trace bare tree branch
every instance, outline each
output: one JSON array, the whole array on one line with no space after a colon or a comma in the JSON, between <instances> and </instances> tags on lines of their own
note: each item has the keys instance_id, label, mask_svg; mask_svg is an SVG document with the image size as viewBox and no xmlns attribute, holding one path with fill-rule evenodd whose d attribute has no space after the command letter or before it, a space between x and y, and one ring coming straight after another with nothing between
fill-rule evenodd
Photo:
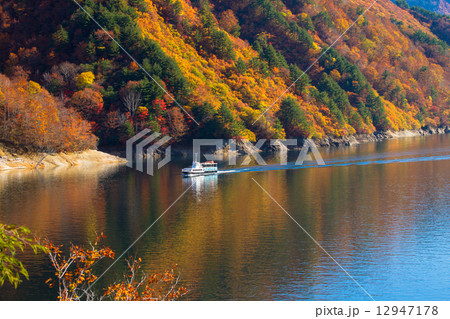
<instances>
[{"instance_id":1,"label":"bare tree branch","mask_svg":"<svg viewBox=\"0 0 450 319\"><path fill-rule=\"evenodd\" d=\"M127 111L131 113L129 114L134 118L136 112L141 102L141 93L134 90L129 90L122 99L122 101Z\"/></svg>"}]
</instances>

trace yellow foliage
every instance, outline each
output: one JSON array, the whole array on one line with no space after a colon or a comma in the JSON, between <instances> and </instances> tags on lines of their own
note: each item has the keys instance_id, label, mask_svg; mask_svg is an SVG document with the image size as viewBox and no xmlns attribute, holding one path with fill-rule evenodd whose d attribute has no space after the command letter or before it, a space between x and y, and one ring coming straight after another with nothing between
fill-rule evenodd
<instances>
[{"instance_id":1,"label":"yellow foliage","mask_svg":"<svg viewBox=\"0 0 450 319\"><path fill-rule=\"evenodd\" d=\"M337 21L337 26L341 32L345 31L350 25L348 21L345 19L339 18Z\"/></svg>"},{"instance_id":2,"label":"yellow foliage","mask_svg":"<svg viewBox=\"0 0 450 319\"><path fill-rule=\"evenodd\" d=\"M136 114L140 114L146 112L148 112L148 109L146 108L147 107L139 106L136 112Z\"/></svg>"},{"instance_id":3,"label":"yellow foliage","mask_svg":"<svg viewBox=\"0 0 450 319\"><path fill-rule=\"evenodd\" d=\"M37 83L33 81L29 81L28 86L28 92L31 94L35 94L39 93L42 89L40 85Z\"/></svg>"},{"instance_id":4,"label":"yellow foliage","mask_svg":"<svg viewBox=\"0 0 450 319\"><path fill-rule=\"evenodd\" d=\"M330 75L333 79L334 80L337 82L341 79L341 75L339 71L337 69L333 69L330 73Z\"/></svg>"},{"instance_id":5,"label":"yellow foliage","mask_svg":"<svg viewBox=\"0 0 450 319\"><path fill-rule=\"evenodd\" d=\"M364 15L362 16L361 16L357 23L358 26L364 25L362 24L364 23L366 19L365 19Z\"/></svg>"},{"instance_id":6,"label":"yellow foliage","mask_svg":"<svg viewBox=\"0 0 450 319\"><path fill-rule=\"evenodd\" d=\"M312 50L316 51L320 50L320 48L316 42L313 42L312 46Z\"/></svg>"},{"instance_id":7,"label":"yellow foliage","mask_svg":"<svg viewBox=\"0 0 450 319\"><path fill-rule=\"evenodd\" d=\"M139 12L138 24L142 31L143 35L159 43L163 51L177 63L183 75L188 81L191 92L187 108L208 102L215 110L223 103L229 106L231 111L245 123L249 130L241 133L251 141L253 132L273 133L278 136L285 132L275 132L274 116L279 109L280 101L271 105L287 89L286 76L281 69L272 68L269 77L251 66L251 59L260 58L258 53L243 39L230 36L237 58L247 63L247 70L242 74L233 71L236 62L219 59L204 52L204 48L196 48L190 40L191 35L181 32L163 19L155 4L156 0L144 0L149 8L147 12ZM345 41L336 49L351 62L358 65L375 89L379 90L381 97L393 89L387 90L380 85L382 73L390 67L395 75L393 84L400 83L400 87L407 97L417 91L422 105L424 100L429 103L429 99L422 99L419 81L410 72L404 71L404 65L413 70L418 65L425 65L429 67L428 75L434 79L444 78L445 73L439 64L432 64L420 50L410 50L405 54L413 45L409 39L393 25L395 29L379 28L380 23L387 24L371 12L368 16L359 18L358 24L363 25L369 17L371 22L363 28L356 28L359 35ZM371 133L376 129L368 119L353 118L352 125L339 123L334 115L321 106L314 105L314 100L308 102L302 101L300 96L292 96L299 101L311 126L307 133L316 138L320 138L326 135L343 136L357 132ZM416 127L420 123L413 117L417 112L417 103L408 102L413 106L404 106L403 111L390 104L386 104L387 121L391 129L403 129ZM340 31L348 28L353 19L339 7L327 6L330 17ZM180 15L194 25L200 28L202 23L197 9L188 0L179 0L182 8ZM310 32L314 43L306 55L312 57L318 55L327 42L318 32ZM259 122L258 130L248 125L267 109L268 110ZM338 70L332 70L329 75L336 81L340 82L342 76ZM280 8L281 14L291 17L291 12L285 8ZM309 9L298 16L305 19L312 13ZM313 71L319 74L324 68L318 68ZM344 112L344 116L348 119L351 114ZM271 39L271 35L265 32L265 37Z\"/></svg>"},{"instance_id":8,"label":"yellow foliage","mask_svg":"<svg viewBox=\"0 0 450 319\"><path fill-rule=\"evenodd\" d=\"M84 72L77 76L76 79L76 84L77 88L82 89L94 83L95 78L94 74L90 71L86 72Z\"/></svg>"},{"instance_id":9,"label":"yellow foliage","mask_svg":"<svg viewBox=\"0 0 450 319\"><path fill-rule=\"evenodd\" d=\"M421 126L418 120L416 119L410 114L400 109L395 107L392 103L388 101L383 99L384 104L386 112L387 120L391 129L396 131L400 130L404 130L417 129Z\"/></svg>"},{"instance_id":10,"label":"yellow foliage","mask_svg":"<svg viewBox=\"0 0 450 319\"><path fill-rule=\"evenodd\" d=\"M239 133L242 138L250 141L251 142L255 142L256 140L256 135L251 131L247 129L245 129L240 132Z\"/></svg>"}]
</instances>

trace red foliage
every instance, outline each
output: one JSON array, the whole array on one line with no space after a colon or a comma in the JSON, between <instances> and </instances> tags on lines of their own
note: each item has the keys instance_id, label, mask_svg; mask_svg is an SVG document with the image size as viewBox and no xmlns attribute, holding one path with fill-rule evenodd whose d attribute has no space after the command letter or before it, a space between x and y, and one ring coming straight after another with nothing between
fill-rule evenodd
<instances>
[{"instance_id":1,"label":"red foliage","mask_svg":"<svg viewBox=\"0 0 450 319\"><path fill-rule=\"evenodd\" d=\"M85 118L89 120L93 120L102 111L103 107L103 98L100 92L94 90L90 88L85 88L84 90L74 93L71 98L68 102L66 106L72 108L76 109Z\"/></svg>"},{"instance_id":2,"label":"red foliage","mask_svg":"<svg viewBox=\"0 0 450 319\"><path fill-rule=\"evenodd\" d=\"M153 108L156 113L161 113L167 110L167 106L165 101L161 99L155 99L152 103Z\"/></svg>"}]
</instances>

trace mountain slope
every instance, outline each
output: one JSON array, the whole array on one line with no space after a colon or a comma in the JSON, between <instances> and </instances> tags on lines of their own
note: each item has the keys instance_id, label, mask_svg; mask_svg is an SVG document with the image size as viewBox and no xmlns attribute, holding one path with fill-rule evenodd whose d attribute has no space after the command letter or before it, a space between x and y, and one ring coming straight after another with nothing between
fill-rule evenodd
<instances>
[{"instance_id":1,"label":"mountain slope","mask_svg":"<svg viewBox=\"0 0 450 319\"><path fill-rule=\"evenodd\" d=\"M437 13L449 15L450 13L450 3L446 0L407 0L407 3L411 6L417 6Z\"/></svg>"},{"instance_id":2,"label":"mountain slope","mask_svg":"<svg viewBox=\"0 0 450 319\"><path fill-rule=\"evenodd\" d=\"M288 136L307 136L318 138L373 132L377 130L400 130L431 126L447 126L449 118L449 64L448 45L430 32L431 25L387 0L380 0L362 16L371 1L363 0L291 1L245 0L238 2L229 0L199 1L177 0L145 0L83 1L82 5L108 31L109 37L75 5L49 0L38 3L27 0L17 3L8 0L0 5L0 71L13 78L23 68L33 81L41 83L67 107L77 109L84 118L92 123L93 130L103 144L113 144L122 141L146 126L179 139L196 137L282 138ZM110 36L116 40L146 69L158 85L111 40ZM172 95L195 120L186 115L173 101ZM339 37L333 48L328 48ZM301 70L309 70L305 76Z\"/></svg>"}]
</instances>

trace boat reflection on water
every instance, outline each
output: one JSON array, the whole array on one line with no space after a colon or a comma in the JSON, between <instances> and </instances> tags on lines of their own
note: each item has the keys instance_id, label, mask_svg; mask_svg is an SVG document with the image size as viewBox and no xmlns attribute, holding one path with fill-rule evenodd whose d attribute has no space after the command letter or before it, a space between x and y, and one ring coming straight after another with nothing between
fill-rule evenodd
<instances>
[{"instance_id":1,"label":"boat reflection on water","mask_svg":"<svg viewBox=\"0 0 450 319\"><path fill-rule=\"evenodd\" d=\"M213 174L211 175L188 176L184 176L182 180L184 185L187 187L193 185L192 188L195 193L199 195L202 194L211 193L216 191L217 190L218 180L218 176L217 174Z\"/></svg>"}]
</instances>

